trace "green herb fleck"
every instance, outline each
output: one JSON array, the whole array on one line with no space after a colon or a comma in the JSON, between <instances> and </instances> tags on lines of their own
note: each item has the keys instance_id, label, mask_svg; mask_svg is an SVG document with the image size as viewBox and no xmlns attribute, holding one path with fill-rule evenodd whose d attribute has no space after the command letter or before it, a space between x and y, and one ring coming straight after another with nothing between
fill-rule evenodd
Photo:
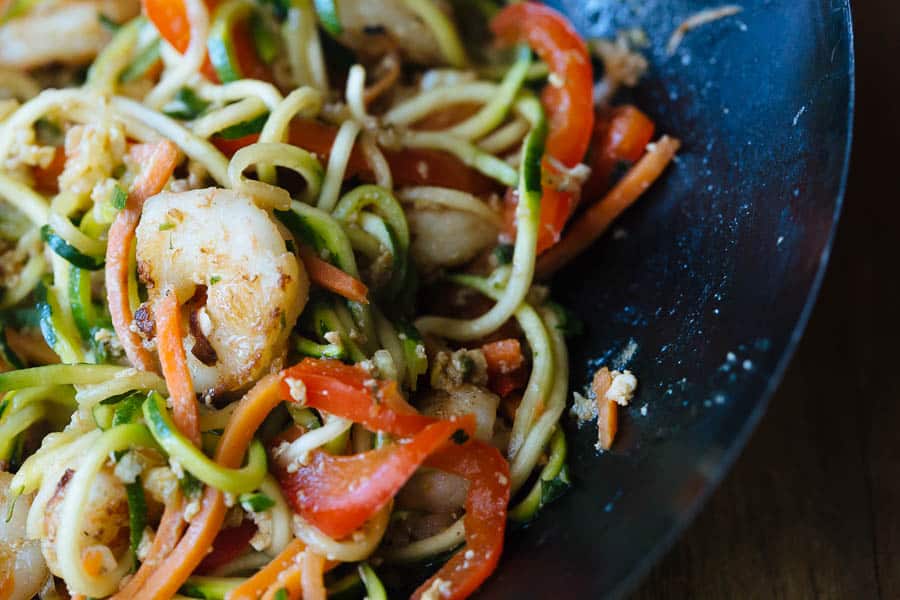
<instances>
[{"instance_id":1,"label":"green herb fleck","mask_svg":"<svg viewBox=\"0 0 900 600\"><path fill-rule=\"evenodd\" d=\"M159 231L164 231L171 230L175 228L174 224L170 222L165 222L159 225Z\"/></svg>"},{"instance_id":2,"label":"green herb fleck","mask_svg":"<svg viewBox=\"0 0 900 600\"><path fill-rule=\"evenodd\" d=\"M211 276L209 281L210 285L211 286L212 286L220 282L222 278L219 276L213 275L215 276Z\"/></svg>"},{"instance_id":3,"label":"green herb fleck","mask_svg":"<svg viewBox=\"0 0 900 600\"><path fill-rule=\"evenodd\" d=\"M512 263L514 252L514 246L510 244L499 244L494 250L494 255L497 261L501 265L507 265Z\"/></svg>"},{"instance_id":4,"label":"green herb fleck","mask_svg":"<svg viewBox=\"0 0 900 600\"><path fill-rule=\"evenodd\" d=\"M117 184L113 188L111 202L112 206L117 210L121 210L125 208L127 203L127 194L123 188Z\"/></svg>"}]
</instances>

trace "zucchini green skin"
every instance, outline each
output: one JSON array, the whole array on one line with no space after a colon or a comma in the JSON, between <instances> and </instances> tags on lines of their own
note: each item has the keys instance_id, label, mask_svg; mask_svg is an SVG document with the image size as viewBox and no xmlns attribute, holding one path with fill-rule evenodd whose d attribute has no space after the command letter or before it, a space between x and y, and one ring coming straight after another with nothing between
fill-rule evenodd
<instances>
[{"instance_id":1,"label":"zucchini green skin","mask_svg":"<svg viewBox=\"0 0 900 600\"><path fill-rule=\"evenodd\" d=\"M405 321L398 321L395 326L399 333L407 368L408 385L412 391L416 391L418 378L427 372L428 368L428 362L427 357L424 352L424 345L420 334L414 326Z\"/></svg>"},{"instance_id":2,"label":"zucchini green skin","mask_svg":"<svg viewBox=\"0 0 900 600\"><path fill-rule=\"evenodd\" d=\"M532 122L532 128L525 140L523 146L518 185L519 201L529 209L528 220L532 221L535 229L538 223L542 190L541 177L542 171L541 166L548 130L548 124L544 111L537 99L529 98L520 103L527 112L531 113L529 117Z\"/></svg>"},{"instance_id":3,"label":"zucchini green skin","mask_svg":"<svg viewBox=\"0 0 900 600\"><path fill-rule=\"evenodd\" d=\"M138 548L140 545L144 530L147 524L147 509L146 500L140 477L139 475L134 482L125 485L127 502L129 514L129 540L130 548L136 559Z\"/></svg>"},{"instance_id":4,"label":"zucchini green skin","mask_svg":"<svg viewBox=\"0 0 900 600\"><path fill-rule=\"evenodd\" d=\"M304 337L298 336L295 342L295 348L299 354L307 357L318 358L326 358L342 360L347 357L347 353L342 345L332 344L319 344Z\"/></svg>"},{"instance_id":5,"label":"zucchini green skin","mask_svg":"<svg viewBox=\"0 0 900 600\"><path fill-rule=\"evenodd\" d=\"M208 600L224 600L229 593L245 581L245 579L241 578L213 577L207 576L192 576L185 582L179 590L179 593L194 598L200 598Z\"/></svg>"},{"instance_id":6,"label":"zucchini green skin","mask_svg":"<svg viewBox=\"0 0 900 600\"><path fill-rule=\"evenodd\" d=\"M45 225L41 227L41 238L55 253L76 267L83 269L94 271L102 269L105 264L104 259L84 254L70 244L56 233L50 225Z\"/></svg>"},{"instance_id":7,"label":"zucchini green skin","mask_svg":"<svg viewBox=\"0 0 900 600\"><path fill-rule=\"evenodd\" d=\"M327 32L333 36L339 36L343 32L343 28L340 19L336 0L314 0L314 5L317 15L322 26Z\"/></svg>"},{"instance_id":8,"label":"zucchini green skin","mask_svg":"<svg viewBox=\"0 0 900 600\"><path fill-rule=\"evenodd\" d=\"M277 39L275 35L258 13L251 18L250 25L250 30L256 52L260 59L267 65L272 63L275 59L279 51L279 47Z\"/></svg>"},{"instance_id":9,"label":"zucchini green skin","mask_svg":"<svg viewBox=\"0 0 900 600\"><path fill-rule=\"evenodd\" d=\"M51 384L58 385L88 385L102 383L129 369L113 365L72 364L54 364L8 372L0 374L0 392Z\"/></svg>"},{"instance_id":10,"label":"zucchini green skin","mask_svg":"<svg viewBox=\"0 0 900 600\"><path fill-rule=\"evenodd\" d=\"M336 332L340 335L341 345L347 357L354 362L365 360L366 356L357 344L350 338L349 333L346 329L328 300L318 299L308 305L305 311L307 314L317 335L322 336L329 332Z\"/></svg>"},{"instance_id":11,"label":"zucchini green skin","mask_svg":"<svg viewBox=\"0 0 900 600\"><path fill-rule=\"evenodd\" d=\"M244 510L255 513L263 512L275 506L275 501L264 493L258 492L243 494L238 498L238 500Z\"/></svg>"},{"instance_id":12,"label":"zucchini green skin","mask_svg":"<svg viewBox=\"0 0 900 600\"><path fill-rule=\"evenodd\" d=\"M525 498L517 505L509 510L508 516L510 520L519 524L524 524L533 520L544 506L557 499L571 485L566 464L567 447L565 435L558 426L550 442L550 456L548 462L541 471L538 480Z\"/></svg>"},{"instance_id":13,"label":"zucchini green skin","mask_svg":"<svg viewBox=\"0 0 900 600\"><path fill-rule=\"evenodd\" d=\"M207 45L209 58L222 84L239 80L243 78L232 39L232 33L234 26L238 21L248 18L254 10L254 4L248 0L230 0L218 6L212 16Z\"/></svg>"},{"instance_id":14,"label":"zucchini green skin","mask_svg":"<svg viewBox=\"0 0 900 600\"><path fill-rule=\"evenodd\" d=\"M346 234L340 225L331 215L314 207L298 202L293 202L291 211L279 211L275 214L297 237L301 241L312 247L319 253L327 252L329 261L336 266L351 276L358 278L359 274L352 247Z\"/></svg>"},{"instance_id":15,"label":"zucchini green skin","mask_svg":"<svg viewBox=\"0 0 900 600\"><path fill-rule=\"evenodd\" d=\"M178 431L167 410L162 396L152 391L143 405L143 416L153 436L162 448L172 457L176 458L186 470L202 482L225 492L239 494L251 492L259 488L263 481L267 472L267 463L265 450L260 442L254 439L249 449L247 465L239 469L229 469L217 464L209 458Z\"/></svg>"},{"instance_id":16,"label":"zucchini green skin","mask_svg":"<svg viewBox=\"0 0 900 600\"><path fill-rule=\"evenodd\" d=\"M151 68L160 58L160 53L161 41L157 38L145 48L139 52L130 65L123 71L119 77L119 82L125 84L140 79L146 75Z\"/></svg>"}]
</instances>

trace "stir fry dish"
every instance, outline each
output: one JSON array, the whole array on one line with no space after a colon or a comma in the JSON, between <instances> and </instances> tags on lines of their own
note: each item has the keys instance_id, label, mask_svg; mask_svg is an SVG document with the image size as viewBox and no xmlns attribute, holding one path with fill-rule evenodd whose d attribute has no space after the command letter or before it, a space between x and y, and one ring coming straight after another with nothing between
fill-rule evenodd
<instances>
[{"instance_id":1,"label":"stir fry dish","mask_svg":"<svg viewBox=\"0 0 900 600\"><path fill-rule=\"evenodd\" d=\"M548 278L584 250L662 174L680 146L637 107L616 102L618 89L634 85L647 64L626 40L584 40L563 16L541 3L461 0L5 0L0 11L0 599L380 599L401 594L427 600L468 598L497 568L508 531L526 525L571 485L562 420L571 402L566 336L577 334L577 318L552 301ZM598 449L614 443L618 406L627 403L638 382L632 374L602 369L572 410L582 419L598 419Z\"/></svg>"}]
</instances>

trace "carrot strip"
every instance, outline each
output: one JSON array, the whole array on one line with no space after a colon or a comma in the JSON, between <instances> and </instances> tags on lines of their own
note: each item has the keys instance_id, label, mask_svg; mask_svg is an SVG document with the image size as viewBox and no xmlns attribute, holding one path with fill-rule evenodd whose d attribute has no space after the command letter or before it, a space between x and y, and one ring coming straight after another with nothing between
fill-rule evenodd
<instances>
[{"instance_id":1,"label":"carrot strip","mask_svg":"<svg viewBox=\"0 0 900 600\"><path fill-rule=\"evenodd\" d=\"M177 297L173 290L166 290L156 304L154 311L156 322L158 353L161 367L171 399L174 421L179 430L197 446L201 444L200 435L198 405L182 342L182 334L181 319Z\"/></svg>"},{"instance_id":2,"label":"carrot strip","mask_svg":"<svg viewBox=\"0 0 900 600\"><path fill-rule=\"evenodd\" d=\"M305 549L305 545L300 539L294 539L284 550L265 567L234 589L229 596L229 600L258 600L265 591L272 588L279 583L279 576L296 566Z\"/></svg>"},{"instance_id":3,"label":"carrot strip","mask_svg":"<svg viewBox=\"0 0 900 600\"><path fill-rule=\"evenodd\" d=\"M115 330L129 360L135 368L146 371L155 370L155 362L149 351L143 346L140 336L130 328L133 320L133 314L129 303L128 288L129 259L143 205L147 199L161 191L177 166L179 154L177 147L171 141L163 140L155 144L134 146L131 152L137 163L147 165L134 182L129 192L126 207L118 214L109 231L106 257L105 278L110 315Z\"/></svg>"},{"instance_id":4,"label":"carrot strip","mask_svg":"<svg viewBox=\"0 0 900 600\"><path fill-rule=\"evenodd\" d=\"M367 297L368 289L365 284L317 256L314 250L305 246L300 246L299 253L310 280L317 285L353 301L365 304L369 302Z\"/></svg>"},{"instance_id":5,"label":"carrot strip","mask_svg":"<svg viewBox=\"0 0 900 600\"><path fill-rule=\"evenodd\" d=\"M327 593L324 583L323 577L326 566L325 559L319 555L307 550L304 554L301 566L301 585L304 600L327 600Z\"/></svg>"},{"instance_id":6,"label":"carrot strip","mask_svg":"<svg viewBox=\"0 0 900 600\"><path fill-rule=\"evenodd\" d=\"M618 404L614 401L607 399L606 395L612 383L612 375L607 367L603 367L594 374L591 387L598 409L598 445L604 450L610 450L617 432L618 420Z\"/></svg>"},{"instance_id":7,"label":"carrot strip","mask_svg":"<svg viewBox=\"0 0 900 600\"><path fill-rule=\"evenodd\" d=\"M133 598L157 567L175 547L182 535L185 523L183 519L183 499L180 493L176 489L176 497L166 504L159 526L148 554L138 570L127 583L111 600L129 600Z\"/></svg>"},{"instance_id":8,"label":"carrot strip","mask_svg":"<svg viewBox=\"0 0 900 600\"><path fill-rule=\"evenodd\" d=\"M611 224L619 215L639 198L661 174L674 157L680 146L680 141L664 135L628 172L605 197L588 208L572 226L559 243L541 256L538 261L536 269L536 276L542 278L549 276L573 259L604 233Z\"/></svg>"},{"instance_id":9,"label":"carrot strip","mask_svg":"<svg viewBox=\"0 0 900 600\"><path fill-rule=\"evenodd\" d=\"M132 598L136 600L164 600L172 597L205 557L224 521L226 508L223 494L215 488L207 486L204 491L200 512L196 515L187 531L173 552L153 572L139 591ZM245 395L232 415L217 448L215 459L218 464L230 468L239 468L253 436L265 418L281 401L279 378L276 373L262 379Z\"/></svg>"}]
</instances>

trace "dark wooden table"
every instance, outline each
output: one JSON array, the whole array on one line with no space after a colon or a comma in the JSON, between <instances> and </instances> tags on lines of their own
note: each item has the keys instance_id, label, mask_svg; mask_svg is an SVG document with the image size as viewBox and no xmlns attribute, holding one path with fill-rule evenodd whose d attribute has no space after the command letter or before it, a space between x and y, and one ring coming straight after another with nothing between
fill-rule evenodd
<instances>
[{"instance_id":1,"label":"dark wooden table","mask_svg":"<svg viewBox=\"0 0 900 600\"><path fill-rule=\"evenodd\" d=\"M854 147L849 188L831 264L807 333L766 417L736 465L699 517L634 595L640 599L721 598L795 598L900 599L900 316L900 112L900 2L896 0L855 0L854 9L857 58L857 104Z\"/></svg>"}]
</instances>

